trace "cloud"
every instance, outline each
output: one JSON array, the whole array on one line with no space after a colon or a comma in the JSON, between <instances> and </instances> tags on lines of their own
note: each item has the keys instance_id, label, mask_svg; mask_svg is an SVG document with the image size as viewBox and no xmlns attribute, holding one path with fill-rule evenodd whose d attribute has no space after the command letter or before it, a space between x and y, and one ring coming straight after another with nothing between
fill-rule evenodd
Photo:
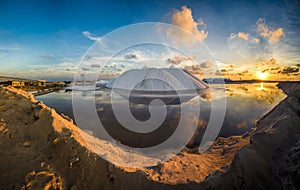
<instances>
[{"instance_id":1,"label":"cloud","mask_svg":"<svg viewBox=\"0 0 300 190\"><path fill-rule=\"evenodd\" d=\"M248 40L249 38L249 34L248 33L240 32L236 33L238 34L231 33L229 38L232 39L239 38L244 40Z\"/></svg>"},{"instance_id":2,"label":"cloud","mask_svg":"<svg viewBox=\"0 0 300 190\"><path fill-rule=\"evenodd\" d=\"M192 15L192 11L191 9L186 7L187 6L183 6L182 5L181 10L174 10L171 16L171 24L172 24L183 29L184 31L179 30L175 28L171 27L167 30L167 36L173 38L175 43L192 43L192 44L196 43L196 39L203 41L208 36L208 32L205 30L206 26L206 25L202 19L198 19L198 21L195 21ZM200 30L199 27L203 27ZM193 36L190 35L192 34Z\"/></svg>"},{"instance_id":3,"label":"cloud","mask_svg":"<svg viewBox=\"0 0 300 190\"><path fill-rule=\"evenodd\" d=\"M73 69L76 68L77 64L72 62L60 62L62 63L52 64L34 64L28 65L29 68L37 70L45 70L50 69L65 70L67 68Z\"/></svg>"},{"instance_id":4,"label":"cloud","mask_svg":"<svg viewBox=\"0 0 300 190\"><path fill-rule=\"evenodd\" d=\"M298 67L286 66L286 68L285 66L281 72L283 74L295 73L299 72L299 68Z\"/></svg>"},{"instance_id":5,"label":"cloud","mask_svg":"<svg viewBox=\"0 0 300 190\"><path fill-rule=\"evenodd\" d=\"M275 43L279 42L280 38L284 35L283 28L271 29L266 25L265 20L264 18L259 18L256 23L257 27L257 31L263 38L267 39L269 43Z\"/></svg>"},{"instance_id":6,"label":"cloud","mask_svg":"<svg viewBox=\"0 0 300 190\"><path fill-rule=\"evenodd\" d=\"M93 36L92 35L89 31L83 31L82 34L89 39L94 41L98 41L101 40L101 37L97 37Z\"/></svg>"},{"instance_id":7,"label":"cloud","mask_svg":"<svg viewBox=\"0 0 300 190\"><path fill-rule=\"evenodd\" d=\"M272 58L266 61L261 61L257 63L256 63L255 67L269 66L268 67L270 66L277 65L277 62L275 58Z\"/></svg>"},{"instance_id":8,"label":"cloud","mask_svg":"<svg viewBox=\"0 0 300 190\"><path fill-rule=\"evenodd\" d=\"M100 67L100 64L98 64L94 63L96 64L91 64L91 67L98 68Z\"/></svg>"},{"instance_id":9,"label":"cloud","mask_svg":"<svg viewBox=\"0 0 300 190\"><path fill-rule=\"evenodd\" d=\"M137 57L137 55L135 54L128 54L123 56L125 57L123 58L128 59L136 59Z\"/></svg>"},{"instance_id":10,"label":"cloud","mask_svg":"<svg viewBox=\"0 0 300 190\"><path fill-rule=\"evenodd\" d=\"M277 62L275 58L272 58L265 63L269 65L273 65L277 64Z\"/></svg>"},{"instance_id":11,"label":"cloud","mask_svg":"<svg viewBox=\"0 0 300 190\"><path fill-rule=\"evenodd\" d=\"M209 60L207 60L205 61L200 64L200 67L205 68L210 68L212 66L212 62Z\"/></svg>"},{"instance_id":12,"label":"cloud","mask_svg":"<svg viewBox=\"0 0 300 190\"><path fill-rule=\"evenodd\" d=\"M281 73L282 67L280 66L272 67L268 66L266 69L262 70L262 72L266 72L270 74L276 74ZM279 71L281 72L278 72Z\"/></svg>"},{"instance_id":13,"label":"cloud","mask_svg":"<svg viewBox=\"0 0 300 190\"><path fill-rule=\"evenodd\" d=\"M275 43L279 41L280 37L284 34L283 31L283 29L282 28L278 28L278 29L274 31L271 33L271 37L269 38L269 42L273 43L274 41Z\"/></svg>"},{"instance_id":14,"label":"cloud","mask_svg":"<svg viewBox=\"0 0 300 190\"><path fill-rule=\"evenodd\" d=\"M91 69L87 68L83 67L83 68L80 69L84 71L89 71Z\"/></svg>"},{"instance_id":15,"label":"cloud","mask_svg":"<svg viewBox=\"0 0 300 190\"><path fill-rule=\"evenodd\" d=\"M174 58L169 58L166 60L167 62L168 63L176 65L178 65L182 62L185 61L189 61L193 59L190 57L186 57L176 56L172 57Z\"/></svg>"},{"instance_id":16,"label":"cloud","mask_svg":"<svg viewBox=\"0 0 300 190\"><path fill-rule=\"evenodd\" d=\"M240 62L249 63L249 64L253 61L253 57L254 58L261 54L263 47L264 44L259 44L260 40L259 38L253 37L249 33L245 32L238 32L236 33L231 33L228 38L227 42L228 44L228 48L230 49L232 56L229 56L232 58L227 58L228 63L229 62L236 63Z\"/></svg>"},{"instance_id":17,"label":"cloud","mask_svg":"<svg viewBox=\"0 0 300 190\"><path fill-rule=\"evenodd\" d=\"M184 69L192 73L193 74L199 75L197 76L199 77L201 75L203 75L203 71L202 70L198 64L193 64L195 65L185 66L184 65Z\"/></svg>"},{"instance_id":18,"label":"cloud","mask_svg":"<svg viewBox=\"0 0 300 190\"><path fill-rule=\"evenodd\" d=\"M56 57L52 55L41 55L40 57L47 59L52 60Z\"/></svg>"},{"instance_id":19,"label":"cloud","mask_svg":"<svg viewBox=\"0 0 300 190\"><path fill-rule=\"evenodd\" d=\"M18 47L8 47L0 46L0 52L11 52L18 51L22 51L25 49Z\"/></svg>"},{"instance_id":20,"label":"cloud","mask_svg":"<svg viewBox=\"0 0 300 190\"><path fill-rule=\"evenodd\" d=\"M266 25L265 19L261 18L256 21L256 24L254 32L248 31L242 31L235 33L231 33L228 38L228 46L231 51L232 55L227 61L235 63L239 62L243 62L247 64L253 63L254 60L259 60L275 56L273 55L278 55L277 59L282 60L283 55L280 52L286 48L280 47L278 45L283 45L282 43L278 44L275 44L281 41L280 40L284 34L283 28L273 28Z\"/></svg>"},{"instance_id":21,"label":"cloud","mask_svg":"<svg viewBox=\"0 0 300 190\"><path fill-rule=\"evenodd\" d=\"M282 74L291 74L291 73L296 75L300 74L299 72L299 68L296 66L282 66L270 67L270 65L265 65L267 66L266 69L262 70L262 72L268 72L270 74L277 74L275 75Z\"/></svg>"},{"instance_id":22,"label":"cloud","mask_svg":"<svg viewBox=\"0 0 300 190\"><path fill-rule=\"evenodd\" d=\"M248 40L249 36L249 34L241 32L238 32L237 37L245 40Z\"/></svg>"},{"instance_id":23,"label":"cloud","mask_svg":"<svg viewBox=\"0 0 300 190\"><path fill-rule=\"evenodd\" d=\"M217 75L222 76L223 74L221 70L216 70L215 75Z\"/></svg>"},{"instance_id":24,"label":"cloud","mask_svg":"<svg viewBox=\"0 0 300 190\"><path fill-rule=\"evenodd\" d=\"M61 62L63 63L51 64L36 64L28 65L29 68L18 73L20 75L22 75L27 78L47 78L56 79L67 78L72 79L77 70L76 68L78 64L79 63L71 62Z\"/></svg>"},{"instance_id":25,"label":"cloud","mask_svg":"<svg viewBox=\"0 0 300 190\"><path fill-rule=\"evenodd\" d=\"M257 38L253 38L252 41L254 43L258 44L260 41L261 40Z\"/></svg>"},{"instance_id":26,"label":"cloud","mask_svg":"<svg viewBox=\"0 0 300 190\"><path fill-rule=\"evenodd\" d=\"M236 34L235 33L231 33L229 37L229 39L233 39L236 38Z\"/></svg>"}]
</instances>

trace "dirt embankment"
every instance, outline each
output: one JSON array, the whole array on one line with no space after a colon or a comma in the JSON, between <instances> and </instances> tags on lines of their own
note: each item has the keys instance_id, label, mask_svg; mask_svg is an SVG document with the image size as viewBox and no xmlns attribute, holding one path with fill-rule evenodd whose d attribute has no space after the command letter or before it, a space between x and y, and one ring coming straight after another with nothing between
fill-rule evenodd
<instances>
[{"instance_id":1,"label":"dirt embankment","mask_svg":"<svg viewBox=\"0 0 300 190\"><path fill-rule=\"evenodd\" d=\"M256 131L251 132L248 136L241 137L219 138L208 151L199 155L185 150L160 166L146 169L121 168L109 163L90 150L89 145L83 140L82 135L88 136L74 125L69 119L58 114L54 110L35 100L33 96L22 91L11 88L0 88L0 98L0 189L121 189L235 189L281 189L299 189L299 178L300 122L299 112L300 108L300 88L296 87L290 91L289 96L259 121ZM102 143L101 148L105 147L106 143ZM123 154L121 149L116 153Z\"/></svg>"},{"instance_id":2,"label":"dirt embankment","mask_svg":"<svg viewBox=\"0 0 300 190\"><path fill-rule=\"evenodd\" d=\"M210 189L290 189L300 189L300 115L300 87L299 83L288 84L287 83L277 85L281 88L288 94L288 97L281 102L272 110L262 118L259 121L257 125L257 131L251 136L249 145L247 145L237 152L233 161L226 174L221 174L219 173L210 177L203 183L203 187L206 187Z\"/></svg>"},{"instance_id":3,"label":"dirt embankment","mask_svg":"<svg viewBox=\"0 0 300 190\"><path fill-rule=\"evenodd\" d=\"M0 112L0 150L1 154L0 159L0 189L100 189L121 189L125 187L131 189L140 188L144 185L153 188L157 186L156 182L148 180L146 175L139 171L128 172L114 166L99 157L90 151L81 137L78 128L69 121L58 114L52 109L47 107L42 103L37 101L31 96L22 91L11 88L1 89Z\"/></svg>"}]
</instances>

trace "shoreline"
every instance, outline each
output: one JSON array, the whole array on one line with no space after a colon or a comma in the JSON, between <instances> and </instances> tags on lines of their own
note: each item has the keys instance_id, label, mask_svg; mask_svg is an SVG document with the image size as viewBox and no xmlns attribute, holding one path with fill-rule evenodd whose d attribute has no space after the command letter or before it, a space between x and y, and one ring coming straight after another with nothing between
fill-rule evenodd
<instances>
[{"instance_id":1,"label":"shoreline","mask_svg":"<svg viewBox=\"0 0 300 190\"><path fill-rule=\"evenodd\" d=\"M22 165L26 170L5 166L8 158L2 156L0 164L1 171L6 167L14 173L22 170L21 174L17 175L16 179L11 180L13 174L1 174L0 188L4 189L9 187L28 189L36 187L58 187L58 189L89 189L93 188L108 189L124 188L129 189L155 188L168 189L179 189L186 188L195 189L204 188L219 189L242 188L268 187L260 183L249 182L254 178L258 168L249 167L249 158L254 157L260 162L268 162L268 156L262 155L257 149L264 145L260 144L272 130L268 126L274 115L278 115L277 111L290 106L291 101L299 97L300 85L293 85L293 90L285 83L282 87L288 96L258 121L257 130L244 137L219 138L207 152L200 154L195 154L184 151L160 166L150 169L121 168L107 162L91 151L82 137L82 132L74 124L51 108L34 99L34 96L18 89L9 88L2 88L1 93L7 94L7 100L12 99L12 101L1 101L0 108L1 117L0 128L1 139L0 152L7 151L7 157L12 156L11 165ZM30 157L39 157L28 164L28 168L14 159L19 158L20 154ZM12 108L15 114L26 114L26 118L19 115L9 121L3 117ZM285 122L286 120L299 121L299 116L291 119L288 115L275 122ZM32 155L26 155L28 150L32 151ZM294 131L297 126L292 126L290 130ZM288 144L288 148L294 143L295 140ZM3 106L11 108L3 111ZM14 147L5 144L14 143ZM273 130L281 129L285 127L278 127ZM264 171L260 171L263 175L267 175ZM252 175L248 176L249 170ZM262 158L266 157L267 161Z\"/></svg>"}]
</instances>

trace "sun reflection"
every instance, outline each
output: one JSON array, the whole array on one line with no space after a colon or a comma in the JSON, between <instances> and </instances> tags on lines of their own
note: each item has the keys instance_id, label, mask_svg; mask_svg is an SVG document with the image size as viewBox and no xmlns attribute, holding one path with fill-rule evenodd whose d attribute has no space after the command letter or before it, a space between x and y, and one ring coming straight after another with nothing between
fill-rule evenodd
<instances>
[{"instance_id":1,"label":"sun reflection","mask_svg":"<svg viewBox=\"0 0 300 190\"><path fill-rule=\"evenodd\" d=\"M265 90L264 85L263 81L262 83L261 81L259 90Z\"/></svg>"}]
</instances>

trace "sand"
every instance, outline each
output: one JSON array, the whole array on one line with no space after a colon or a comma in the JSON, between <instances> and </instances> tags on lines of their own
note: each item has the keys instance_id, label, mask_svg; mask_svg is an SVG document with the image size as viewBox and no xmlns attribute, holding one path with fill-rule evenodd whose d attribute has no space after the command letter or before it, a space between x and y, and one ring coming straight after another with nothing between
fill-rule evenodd
<instances>
[{"instance_id":1,"label":"sand","mask_svg":"<svg viewBox=\"0 0 300 190\"><path fill-rule=\"evenodd\" d=\"M300 189L300 105L300 83L295 83L291 84L285 83L278 86L284 90L287 93L288 97L281 102L262 118L258 122L256 132L250 137L250 144L245 146L237 152L233 161L226 174L221 174L219 173L207 179L203 184L203 188L218 189Z\"/></svg>"},{"instance_id":2,"label":"sand","mask_svg":"<svg viewBox=\"0 0 300 190\"><path fill-rule=\"evenodd\" d=\"M139 169L135 168L123 168L112 164L101 158L90 148L93 137L79 129L68 117L60 115L53 109L34 99L34 97L21 90L8 87L0 87L0 189L200 189L253 189L299 189L299 168L300 125L299 109L300 86L294 85L292 90L287 86L282 87L289 96L260 120L257 125L257 129L244 136L238 136L227 138L219 138L208 151L198 155L194 150L184 150L170 160L156 167ZM97 141L99 148L95 150L98 154L113 150L114 146L101 140ZM127 153L119 149L114 149L117 159L127 159ZM143 161L148 161L144 158L137 156ZM84 142L82 136L89 140Z\"/></svg>"}]
</instances>

